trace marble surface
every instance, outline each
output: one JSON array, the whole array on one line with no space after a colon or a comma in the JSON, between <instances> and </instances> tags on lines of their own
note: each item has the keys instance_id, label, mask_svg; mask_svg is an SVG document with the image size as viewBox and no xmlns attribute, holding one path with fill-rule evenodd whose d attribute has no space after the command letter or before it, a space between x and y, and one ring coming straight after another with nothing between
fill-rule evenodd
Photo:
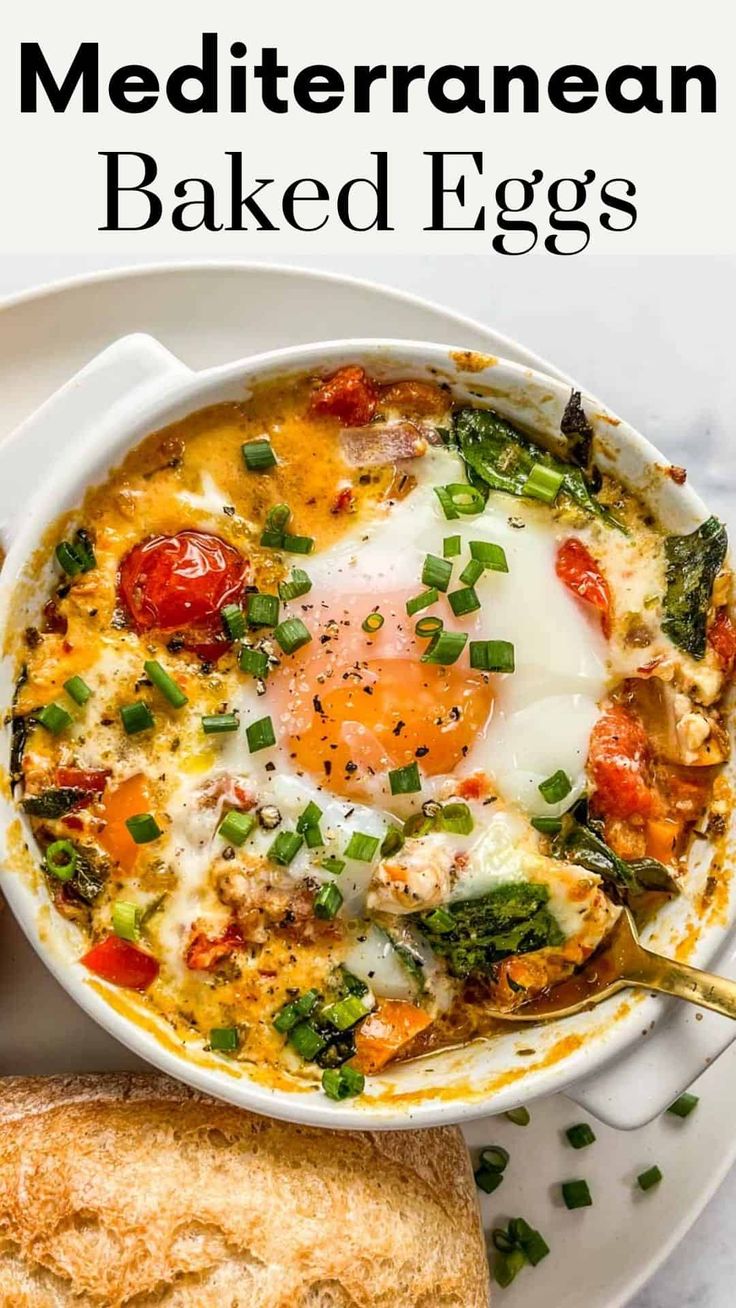
<instances>
[{"instance_id":1,"label":"marble surface","mask_svg":"<svg viewBox=\"0 0 736 1308\"><path fill-rule=\"evenodd\" d=\"M736 411L736 383L730 314L736 288L736 259L655 257L636 261L585 256L573 259L531 256L523 259L398 256L311 257L303 246L288 262L326 268L394 285L469 314L520 340L573 375L626 416L677 462L687 466L693 481L715 511L736 522L736 437L731 426ZM736 1302L736 1242L733 1237L736 1214L736 1174L734 1170L671 1258L630 1304L632 1308L729 1308ZM81 254L74 257L0 257L0 294L12 293L50 279L93 270L101 264ZM111 265L137 262L134 252L118 248L107 262Z\"/></svg>"}]
</instances>

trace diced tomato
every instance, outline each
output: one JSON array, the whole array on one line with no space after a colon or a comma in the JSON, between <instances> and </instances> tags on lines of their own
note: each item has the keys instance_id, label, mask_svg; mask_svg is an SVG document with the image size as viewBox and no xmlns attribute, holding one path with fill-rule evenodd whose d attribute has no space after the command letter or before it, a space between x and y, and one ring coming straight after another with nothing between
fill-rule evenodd
<instances>
[{"instance_id":1,"label":"diced tomato","mask_svg":"<svg viewBox=\"0 0 736 1308\"><path fill-rule=\"evenodd\" d=\"M390 1061L412 1040L431 1023L431 1018L425 1010L410 1002L397 1000L380 1000L374 1012L365 1019L356 1034L356 1055L353 1063L366 1074L378 1072Z\"/></svg>"},{"instance_id":2,"label":"diced tomato","mask_svg":"<svg viewBox=\"0 0 736 1308\"><path fill-rule=\"evenodd\" d=\"M244 941L240 928L236 923L231 923L220 937L212 938L203 933L197 933L190 942L186 952L186 962L188 967L193 970L209 970L237 949L243 947Z\"/></svg>"},{"instance_id":3,"label":"diced tomato","mask_svg":"<svg viewBox=\"0 0 736 1308\"><path fill-rule=\"evenodd\" d=\"M176 535L151 537L132 548L121 562L118 579L119 597L139 632L155 629L162 631L181 630L191 634L186 644L198 652L200 646L208 651L203 657L216 657L229 645L222 631L220 612L225 605L239 600L249 577L249 565L237 549L213 534L186 529Z\"/></svg>"},{"instance_id":4,"label":"diced tomato","mask_svg":"<svg viewBox=\"0 0 736 1308\"><path fill-rule=\"evenodd\" d=\"M736 661L736 628L730 617L726 608L720 608L717 613L715 618L708 631L708 642L714 650L725 671L727 678L732 675Z\"/></svg>"},{"instance_id":5,"label":"diced tomato","mask_svg":"<svg viewBox=\"0 0 736 1308\"><path fill-rule=\"evenodd\" d=\"M484 772L478 771L461 779L458 784L456 790L457 795L463 799L472 799L479 800L484 799L491 795L492 791L490 780Z\"/></svg>"},{"instance_id":6,"label":"diced tomato","mask_svg":"<svg viewBox=\"0 0 736 1308\"><path fill-rule=\"evenodd\" d=\"M574 595L600 612L603 632L606 636L610 636L611 614L611 598L609 586L591 553L579 539L572 537L563 542L558 549L556 563L556 574Z\"/></svg>"},{"instance_id":7,"label":"diced tomato","mask_svg":"<svg viewBox=\"0 0 736 1308\"><path fill-rule=\"evenodd\" d=\"M682 821L668 817L648 819L646 826L646 853L648 857L655 859L664 864L669 865L675 862L680 847L684 825Z\"/></svg>"},{"instance_id":8,"label":"diced tomato","mask_svg":"<svg viewBox=\"0 0 736 1308\"><path fill-rule=\"evenodd\" d=\"M77 788L97 794L101 794L105 789L109 775L109 770L88 770L71 767L59 766L56 771L56 778L58 786Z\"/></svg>"},{"instance_id":9,"label":"diced tomato","mask_svg":"<svg viewBox=\"0 0 736 1308\"><path fill-rule=\"evenodd\" d=\"M110 935L94 946L80 960L91 972L112 984L139 991L146 990L155 980L160 970L158 961L149 954L114 935Z\"/></svg>"},{"instance_id":10,"label":"diced tomato","mask_svg":"<svg viewBox=\"0 0 736 1308\"><path fill-rule=\"evenodd\" d=\"M354 493L352 487L347 486L341 489L336 495L335 500L331 509L331 513L335 515L352 511L354 507Z\"/></svg>"},{"instance_id":11,"label":"diced tomato","mask_svg":"<svg viewBox=\"0 0 736 1308\"><path fill-rule=\"evenodd\" d=\"M100 844L124 872L130 872L134 867L140 848L133 839L125 824L128 818L149 811L149 797L147 785L142 774L136 774L105 794L103 802L103 814L105 826L99 838Z\"/></svg>"},{"instance_id":12,"label":"diced tomato","mask_svg":"<svg viewBox=\"0 0 736 1308\"><path fill-rule=\"evenodd\" d=\"M336 417L344 426L362 426L370 422L376 412L376 388L361 366L349 365L340 369L327 379L312 395L310 405L312 412L319 415Z\"/></svg>"},{"instance_id":13,"label":"diced tomato","mask_svg":"<svg viewBox=\"0 0 736 1308\"><path fill-rule=\"evenodd\" d=\"M654 815L658 806L656 793L651 782L651 763L649 743L641 721L623 707L614 705L596 722L591 734L589 747L588 768L594 787L592 802L596 810L608 818L628 818L635 815L646 818Z\"/></svg>"}]
</instances>

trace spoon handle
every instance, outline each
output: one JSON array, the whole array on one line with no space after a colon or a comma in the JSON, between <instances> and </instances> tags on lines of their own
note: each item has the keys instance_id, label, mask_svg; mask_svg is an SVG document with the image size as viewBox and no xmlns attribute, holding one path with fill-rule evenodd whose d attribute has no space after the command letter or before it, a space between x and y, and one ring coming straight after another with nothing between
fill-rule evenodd
<instances>
[{"instance_id":1,"label":"spoon handle","mask_svg":"<svg viewBox=\"0 0 736 1308\"><path fill-rule=\"evenodd\" d=\"M711 1009L727 1017L736 1018L736 982L665 957L640 947L637 951L635 966L627 968L626 980L632 984L671 995L697 1005Z\"/></svg>"}]
</instances>

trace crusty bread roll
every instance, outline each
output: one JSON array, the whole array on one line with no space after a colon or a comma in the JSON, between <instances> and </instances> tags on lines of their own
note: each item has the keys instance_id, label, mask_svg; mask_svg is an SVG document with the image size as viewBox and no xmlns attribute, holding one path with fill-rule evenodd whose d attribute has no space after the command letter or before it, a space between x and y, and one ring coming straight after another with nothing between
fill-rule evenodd
<instances>
[{"instance_id":1,"label":"crusty bread roll","mask_svg":"<svg viewBox=\"0 0 736 1308\"><path fill-rule=\"evenodd\" d=\"M488 1308L488 1275L470 1165L460 1132L450 1128L407 1133L343 1133L293 1126L254 1115L204 1097L158 1075L105 1075L6 1080L0 1083L0 1304L7 1308L118 1308L380 1308Z\"/></svg>"}]
</instances>

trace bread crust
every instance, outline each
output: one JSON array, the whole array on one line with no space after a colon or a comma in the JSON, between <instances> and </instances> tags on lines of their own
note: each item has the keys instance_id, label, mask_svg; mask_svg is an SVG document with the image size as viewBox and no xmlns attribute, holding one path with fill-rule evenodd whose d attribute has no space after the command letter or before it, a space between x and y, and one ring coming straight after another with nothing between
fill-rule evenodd
<instances>
[{"instance_id":1,"label":"bread crust","mask_svg":"<svg viewBox=\"0 0 736 1308\"><path fill-rule=\"evenodd\" d=\"M488 1273L471 1169L462 1136L455 1128L385 1133L333 1132L291 1125L238 1110L158 1075L120 1074L6 1079L0 1083L0 1305L15 1308L287 1308L488 1308Z\"/></svg>"}]
</instances>

